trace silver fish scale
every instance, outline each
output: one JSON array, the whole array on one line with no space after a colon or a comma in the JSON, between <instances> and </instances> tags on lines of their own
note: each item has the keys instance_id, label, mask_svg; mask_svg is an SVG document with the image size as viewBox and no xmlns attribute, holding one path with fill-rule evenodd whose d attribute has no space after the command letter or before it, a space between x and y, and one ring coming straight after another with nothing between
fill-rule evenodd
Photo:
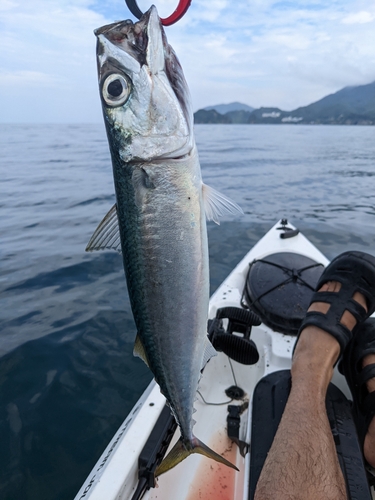
<instances>
[{"instance_id":1,"label":"silver fish scale","mask_svg":"<svg viewBox=\"0 0 375 500\"><path fill-rule=\"evenodd\" d=\"M124 262L133 311L140 338L145 349L150 367L162 392L166 397L181 427L182 434L188 439L191 435L193 406L200 372L206 335L206 326L208 306L208 261L205 218L201 207L200 176L197 155L195 154L177 162L170 161L171 167L162 163L150 164L146 167L154 188L138 187L144 192L140 195L134 190L129 189L131 171L136 169L137 165L122 167L115 175L123 178L116 181L116 189ZM197 174L192 176L192 163L197 165ZM142 199L142 204L137 206L136 200ZM129 217L129 213L137 213L136 217Z\"/></svg>"},{"instance_id":2,"label":"silver fish scale","mask_svg":"<svg viewBox=\"0 0 375 500\"><path fill-rule=\"evenodd\" d=\"M99 84L108 139L111 152L116 194L116 207L111 210L99 226L88 246L88 250L114 247L118 241L113 216L117 212L125 272L132 309L138 332L134 351L149 365L179 424L182 436L156 471L157 475L164 473L192 453L200 453L234 468L227 460L210 449L193 434L193 407L203 360L213 355L206 334L209 296L208 249L203 197L208 217L216 221L223 205L234 206L202 183L198 158L193 132L193 119L189 91L180 65L164 34L156 8L152 6L136 24L127 21L106 26L96 31Z\"/></svg>"}]
</instances>

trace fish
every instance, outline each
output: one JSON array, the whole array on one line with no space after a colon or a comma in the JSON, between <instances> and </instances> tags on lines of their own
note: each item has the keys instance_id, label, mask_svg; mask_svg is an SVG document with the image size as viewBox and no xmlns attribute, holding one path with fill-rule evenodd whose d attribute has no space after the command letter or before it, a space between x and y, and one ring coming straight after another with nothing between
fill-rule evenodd
<instances>
[{"instance_id":1,"label":"fish","mask_svg":"<svg viewBox=\"0 0 375 500\"><path fill-rule=\"evenodd\" d=\"M209 274L206 218L218 222L221 214L242 212L238 205L202 182L199 159L194 137L191 98L182 68L173 49L168 42L156 9L153 5L137 22L125 20L96 29L98 77L103 114L112 162L116 202L101 222L87 245L86 251L113 249L121 251L131 306L137 330L134 351L150 368L180 428L180 438L156 470L156 476L164 473L193 453L199 453L236 469L234 465L200 441L193 433L194 419L194 405L202 369L209 358L217 354L207 338L207 328L209 293Z\"/></svg>"}]
</instances>

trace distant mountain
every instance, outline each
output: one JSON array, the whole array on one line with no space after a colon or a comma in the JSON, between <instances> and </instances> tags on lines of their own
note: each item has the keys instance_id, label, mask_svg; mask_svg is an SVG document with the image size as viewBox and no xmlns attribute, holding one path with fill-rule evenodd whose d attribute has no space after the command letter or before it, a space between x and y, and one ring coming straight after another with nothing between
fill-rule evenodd
<instances>
[{"instance_id":1,"label":"distant mountain","mask_svg":"<svg viewBox=\"0 0 375 500\"><path fill-rule=\"evenodd\" d=\"M250 112L256 109L248 105L238 102L231 102L233 103L226 104L222 104L211 106L205 107L204 110L214 110L221 114L225 114L229 112L236 111L246 111Z\"/></svg>"},{"instance_id":2,"label":"distant mountain","mask_svg":"<svg viewBox=\"0 0 375 500\"><path fill-rule=\"evenodd\" d=\"M247 123L281 123L284 116L288 114L284 111L278 108L271 108L261 107L261 108L254 110L250 115Z\"/></svg>"},{"instance_id":3,"label":"distant mountain","mask_svg":"<svg viewBox=\"0 0 375 500\"><path fill-rule=\"evenodd\" d=\"M250 115L251 113L250 111L242 110L235 110L233 111L228 112L223 115L229 118L231 124L232 123L236 124L243 123L247 123Z\"/></svg>"},{"instance_id":4,"label":"distant mountain","mask_svg":"<svg viewBox=\"0 0 375 500\"><path fill-rule=\"evenodd\" d=\"M318 123L359 124L375 124L375 82L367 85L346 87L341 90L305 107L301 107L294 110L291 114L302 117L304 122L311 123L311 122Z\"/></svg>"},{"instance_id":5,"label":"distant mountain","mask_svg":"<svg viewBox=\"0 0 375 500\"><path fill-rule=\"evenodd\" d=\"M210 110L201 109L194 113L194 122L197 124L221 124L225 123L227 124L232 123L230 119L225 115L219 113L215 110L212 109Z\"/></svg>"},{"instance_id":6,"label":"distant mountain","mask_svg":"<svg viewBox=\"0 0 375 500\"><path fill-rule=\"evenodd\" d=\"M305 107L301 107L289 112L276 108L268 108L264 107L250 111L244 108L235 110L227 111L224 114L217 111L219 106L231 106L229 105L222 105L216 106L216 115L209 115L210 121L205 121L205 116L201 112L206 110L200 110L194 115L195 119L195 123L229 123L236 124L240 123L245 124L266 123L281 124L285 123L300 124L346 124L375 125L375 81L373 83L366 85L346 87L341 90ZM213 110L205 112L212 112Z\"/></svg>"}]
</instances>

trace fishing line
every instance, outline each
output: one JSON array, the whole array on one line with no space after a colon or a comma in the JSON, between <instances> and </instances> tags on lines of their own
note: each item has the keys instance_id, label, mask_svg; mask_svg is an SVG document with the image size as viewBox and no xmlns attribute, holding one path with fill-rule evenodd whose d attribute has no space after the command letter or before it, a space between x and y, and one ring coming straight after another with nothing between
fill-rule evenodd
<instances>
[{"instance_id":1,"label":"fishing line","mask_svg":"<svg viewBox=\"0 0 375 500\"><path fill-rule=\"evenodd\" d=\"M208 405L213 405L217 406L229 404L234 400L233 398L228 401L220 403L216 403L208 402L205 400L203 396L199 390L197 390L198 395L199 395L204 403ZM235 386L237 386L237 382L234 371L232 363L230 358L228 357L229 362L232 373L233 378Z\"/></svg>"},{"instance_id":2,"label":"fishing line","mask_svg":"<svg viewBox=\"0 0 375 500\"><path fill-rule=\"evenodd\" d=\"M220 403L216 403L208 402L205 400L203 396L199 390L197 390L197 392L202 399L203 402L208 405L220 406L221 405L226 405L232 402L233 400L233 398L228 401Z\"/></svg>"},{"instance_id":3,"label":"fishing line","mask_svg":"<svg viewBox=\"0 0 375 500\"><path fill-rule=\"evenodd\" d=\"M231 369L235 385L236 386L238 386L234 371L232 363L230 358L228 357L229 362Z\"/></svg>"}]
</instances>

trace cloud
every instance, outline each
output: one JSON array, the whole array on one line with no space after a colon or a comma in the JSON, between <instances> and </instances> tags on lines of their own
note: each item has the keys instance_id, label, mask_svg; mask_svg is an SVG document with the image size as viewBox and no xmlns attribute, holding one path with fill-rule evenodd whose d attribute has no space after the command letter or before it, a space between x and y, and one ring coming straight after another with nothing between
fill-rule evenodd
<instances>
[{"instance_id":1,"label":"cloud","mask_svg":"<svg viewBox=\"0 0 375 500\"><path fill-rule=\"evenodd\" d=\"M15 87L21 88L26 86L42 86L47 87L55 84L56 80L48 74L36 71L19 70L11 71L0 71L0 86L9 88L10 86Z\"/></svg>"},{"instance_id":2,"label":"cloud","mask_svg":"<svg viewBox=\"0 0 375 500\"><path fill-rule=\"evenodd\" d=\"M178 54L191 89L194 109L217 103L239 100L254 106L276 106L288 110L308 104L345 86L368 83L375 80L375 7L366 0L244 0L237 2L226 0L193 0L187 15L176 25L166 28L167 38ZM0 74L0 104L2 121L102 121L97 84L94 29L117 20L131 17L123 1L116 0L0 0L0 37L1 51ZM160 16L167 17L175 8L178 0L155 0ZM150 0L139 0L140 9L146 10L150 5Z\"/></svg>"},{"instance_id":3,"label":"cloud","mask_svg":"<svg viewBox=\"0 0 375 500\"><path fill-rule=\"evenodd\" d=\"M176 37L180 55L191 87L195 108L232 100L241 100L256 107L272 105L291 110L317 100L348 85L359 85L375 81L375 23L366 17L367 23L345 25L344 20L353 19L364 20L366 16L352 17L355 12L372 12L370 8L361 9L367 3L360 0L348 0L344 2L303 1L293 2L278 2L270 0L229 3L212 27L199 22L199 14L194 12L191 20ZM181 41L185 37L189 37L189 48ZM210 39L214 40L210 45L206 42Z\"/></svg>"},{"instance_id":4,"label":"cloud","mask_svg":"<svg viewBox=\"0 0 375 500\"><path fill-rule=\"evenodd\" d=\"M363 24L372 22L375 18L375 15L367 11L359 11L361 12L353 13L345 17L342 21L343 24Z\"/></svg>"},{"instance_id":5,"label":"cloud","mask_svg":"<svg viewBox=\"0 0 375 500\"><path fill-rule=\"evenodd\" d=\"M24 4L8 1L1 14L0 29L0 44L2 48L2 58L0 68L0 85L7 90L0 94L0 103L2 111L2 121L60 121L71 113L71 121L100 121L100 110L93 112L93 101L97 99L97 85L95 53L95 38L93 31L96 27L106 24L109 20L92 10L88 1L80 0L49 0L48 2L40 0L30 0ZM20 103L18 107L14 107L14 102ZM38 108L35 107L34 102L38 102ZM51 91L46 93L47 86Z\"/></svg>"},{"instance_id":6,"label":"cloud","mask_svg":"<svg viewBox=\"0 0 375 500\"><path fill-rule=\"evenodd\" d=\"M0 5L0 12L3 12L11 10L18 5L17 4L17 3L11 0L2 0L1 4Z\"/></svg>"}]
</instances>

